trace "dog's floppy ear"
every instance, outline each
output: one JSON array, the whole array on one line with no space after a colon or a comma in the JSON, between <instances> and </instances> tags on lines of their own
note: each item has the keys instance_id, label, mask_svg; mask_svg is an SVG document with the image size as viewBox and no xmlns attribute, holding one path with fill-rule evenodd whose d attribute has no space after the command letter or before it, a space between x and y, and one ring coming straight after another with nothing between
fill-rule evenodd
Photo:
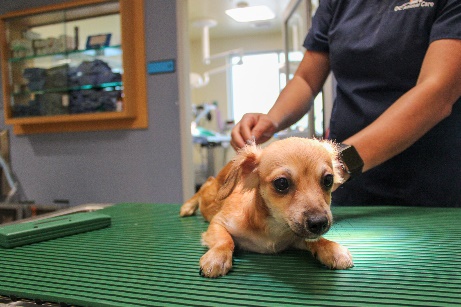
<instances>
[{"instance_id":1,"label":"dog's floppy ear","mask_svg":"<svg viewBox=\"0 0 461 307\"><path fill-rule=\"evenodd\" d=\"M340 184L344 183L344 179L342 175L342 165L341 165L339 149L338 145L332 141L328 140L321 140L321 145L322 143L323 147L327 149L331 156L333 164L334 178L334 183L336 184Z\"/></svg>"},{"instance_id":2,"label":"dog's floppy ear","mask_svg":"<svg viewBox=\"0 0 461 307\"><path fill-rule=\"evenodd\" d=\"M217 200L222 200L229 196L235 187L240 178L243 180L245 189L251 189L255 187L259 184L259 179L257 170L260 160L262 149L257 147L255 143L253 142L245 146L240 150L235 158L234 158L232 166L225 179L224 183L219 190L217 196Z\"/></svg>"}]
</instances>

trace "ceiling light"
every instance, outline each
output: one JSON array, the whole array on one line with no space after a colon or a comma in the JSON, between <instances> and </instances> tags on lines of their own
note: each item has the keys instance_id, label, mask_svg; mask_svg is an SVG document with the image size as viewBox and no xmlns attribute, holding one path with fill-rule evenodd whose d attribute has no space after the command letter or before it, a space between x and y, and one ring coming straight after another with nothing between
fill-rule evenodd
<instances>
[{"instance_id":1,"label":"ceiling light","mask_svg":"<svg viewBox=\"0 0 461 307\"><path fill-rule=\"evenodd\" d=\"M274 12L268 7L263 5L253 6L238 7L234 9L230 9L225 11L226 14L238 22L248 22L268 20L275 18Z\"/></svg>"}]
</instances>

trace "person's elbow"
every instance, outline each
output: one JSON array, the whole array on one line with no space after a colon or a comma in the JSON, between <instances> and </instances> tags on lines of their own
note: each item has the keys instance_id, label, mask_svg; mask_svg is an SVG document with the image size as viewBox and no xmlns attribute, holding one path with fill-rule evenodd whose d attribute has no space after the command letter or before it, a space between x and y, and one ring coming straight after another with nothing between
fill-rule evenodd
<instances>
[{"instance_id":1,"label":"person's elbow","mask_svg":"<svg viewBox=\"0 0 461 307\"><path fill-rule=\"evenodd\" d=\"M438 114L442 119L449 117L452 113L454 104L461 98L461 86L456 82L446 82L435 79L427 80L419 85L424 87L427 93L432 96L432 100L438 104L439 111Z\"/></svg>"}]
</instances>

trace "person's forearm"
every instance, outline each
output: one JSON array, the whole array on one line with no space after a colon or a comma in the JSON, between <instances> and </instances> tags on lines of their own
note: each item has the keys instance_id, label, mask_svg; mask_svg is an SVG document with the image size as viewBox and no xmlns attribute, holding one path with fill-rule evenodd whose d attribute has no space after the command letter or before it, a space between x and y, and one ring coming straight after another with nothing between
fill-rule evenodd
<instances>
[{"instance_id":1,"label":"person's forearm","mask_svg":"<svg viewBox=\"0 0 461 307\"><path fill-rule=\"evenodd\" d=\"M277 127L277 132L287 128L298 121L300 119L308 112L311 106L313 94L311 89L301 77L295 76L287 85L281 93L273 106L267 115L273 120Z\"/></svg>"},{"instance_id":2,"label":"person's forearm","mask_svg":"<svg viewBox=\"0 0 461 307\"><path fill-rule=\"evenodd\" d=\"M461 95L461 45L461 40L440 40L431 44L425 58L418 81L416 86L399 99L375 121L367 127L343 142L355 146L364 161L364 172L378 165L400 153L409 147L443 119L450 115L453 105Z\"/></svg>"},{"instance_id":3,"label":"person's forearm","mask_svg":"<svg viewBox=\"0 0 461 307\"><path fill-rule=\"evenodd\" d=\"M329 63L329 58L327 53L310 51L306 51L302 60L292 80L290 80L284 90L282 91L273 107L271 109L268 114L277 126L278 131L285 129L295 123L305 115L309 110L315 97L321 89L329 73L330 68Z\"/></svg>"},{"instance_id":4,"label":"person's forearm","mask_svg":"<svg viewBox=\"0 0 461 307\"><path fill-rule=\"evenodd\" d=\"M345 140L344 143L353 145L357 149L365 163L363 171L368 170L382 163L400 153L409 147L438 123L450 114L452 104L448 103L443 103L443 98L437 95L438 92L426 88L421 84L410 91L403 96L397 101L375 121L367 127L358 133Z\"/></svg>"}]
</instances>

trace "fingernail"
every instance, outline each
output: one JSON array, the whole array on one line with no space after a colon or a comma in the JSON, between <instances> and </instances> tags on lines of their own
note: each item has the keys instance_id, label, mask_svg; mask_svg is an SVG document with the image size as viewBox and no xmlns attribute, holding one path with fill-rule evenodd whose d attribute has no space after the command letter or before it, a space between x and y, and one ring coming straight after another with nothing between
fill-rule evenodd
<instances>
[{"instance_id":1,"label":"fingernail","mask_svg":"<svg viewBox=\"0 0 461 307\"><path fill-rule=\"evenodd\" d=\"M256 143L256 138L253 134L251 137L251 138L246 141L247 144L252 144Z\"/></svg>"}]
</instances>

